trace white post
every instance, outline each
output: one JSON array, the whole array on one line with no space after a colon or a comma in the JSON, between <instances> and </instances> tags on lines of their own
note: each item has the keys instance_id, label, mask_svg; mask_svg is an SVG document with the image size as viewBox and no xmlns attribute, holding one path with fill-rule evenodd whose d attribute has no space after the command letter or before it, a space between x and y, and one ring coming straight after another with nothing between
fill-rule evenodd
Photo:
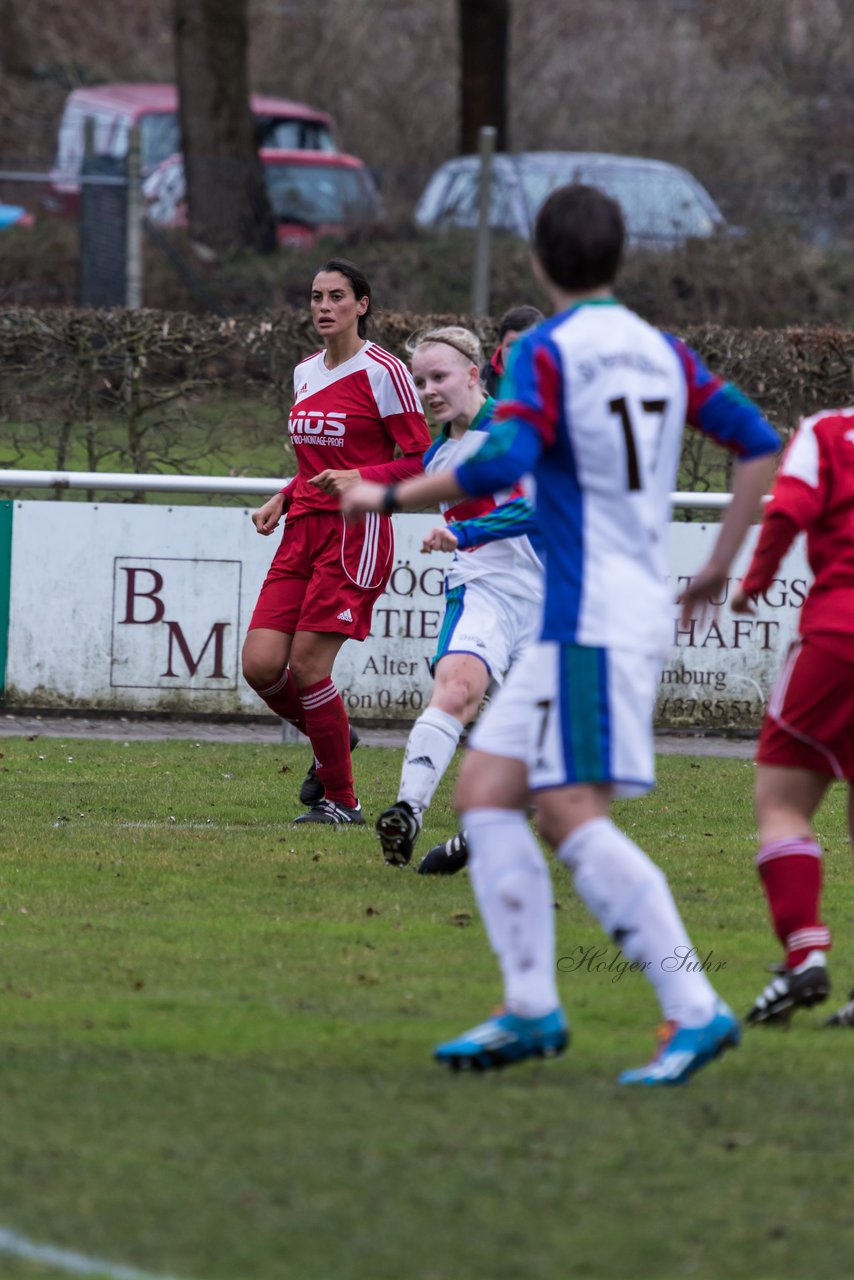
<instances>
[{"instance_id":1,"label":"white post","mask_svg":"<svg viewBox=\"0 0 854 1280\"><path fill-rule=\"evenodd\" d=\"M483 126L479 131L480 177L479 196L479 218L476 236L473 281L472 308L474 314L481 315L488 313L490 289L490 233L489 216L490 210L492 158L495 150L497 130L494 126Z\"/></svg>"},{"instance_id":2,"label":"white post","mask_svg":"<svg viewBox=\"0 0 854 1280\"><path fill-rule=\"evenodd\" d=\"M113 491L137 491L261 495L268 497L281 486L281 477L239 477L171 475L159 473L121 473L29 470L14 468L0 470L0 492L10 489L55 489ZM694 493L679 491L670 493L671 504L682 508L697 509L723 509L731 503L730 493Z\"/></svg>"}]
</instances>

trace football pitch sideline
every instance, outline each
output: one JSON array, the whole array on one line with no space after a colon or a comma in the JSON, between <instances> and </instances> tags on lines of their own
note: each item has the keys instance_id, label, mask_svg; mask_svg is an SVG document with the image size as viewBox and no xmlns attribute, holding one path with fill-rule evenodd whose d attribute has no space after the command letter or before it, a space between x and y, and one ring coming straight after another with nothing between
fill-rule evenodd
<instances>
[{"instance_id":1,"label":"football pitch sideline","mask_svg":"<svg viewBox=\"0 0 854 1280\"><path fill-rule=\"evenodd\" d=\"M651 990L580 907L566 872L553 863L561 992L574 1036L566 1057L483 1075L450 1075L431 1060L432 1045L484 1019L501 994L466 872L445 880L384 866L370 822L395 795L402 752L368 747L354 757L358 792L370 824L362 829L291 828L308 749L275 745L6 738L0 742L0 960L0 1119L0 1276L5 1280L59 1280L68 1273L122 1280L544 1280L566 1275L591 1280L823 1280L854 1254L851 1079L854 1031L822 1026L854 984L854 887L842 788L834 788L816 824L825 856L824 916L838 940L830 959L834 990L827 1005L796 1014L790 1028L748 1028L741 1046L679 1088L632 1091L616 1085L618 1073L651 1057L657 1009ZM752 764L744 760L673 756L659 759L659 787L650 798L617 806L615 818L666 870L702 964L721 993L742 1015L768 979L766 965L779 958L753 868ZM429 815L414 859L455 830L447 779Z\"/></svg>"}]
</instances>

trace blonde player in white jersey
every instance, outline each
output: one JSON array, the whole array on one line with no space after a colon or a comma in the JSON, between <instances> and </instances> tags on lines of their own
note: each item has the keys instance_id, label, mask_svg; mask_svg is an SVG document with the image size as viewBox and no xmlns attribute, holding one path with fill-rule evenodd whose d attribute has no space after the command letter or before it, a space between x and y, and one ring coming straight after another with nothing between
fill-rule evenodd
<instances>
[{"instance_id":1,"label":"blonde player in white jersey","mask_svg":"<svg viewBox=\"0 0 854 1280\"><path fill-rule=\"evenodd\" d=\"M694 951L663 873L609 817L613 797L647 792L654 784L652 718L663 651L672 640L673 617L666 581L666 539L685 421L737 453L732 493L711 558L683 594L683 618L718 595L772 473L779 438L754 405L707 370L696 353L619 305L612 293L625 235L620 206L596 188L576 184L553 191L536 216L534 266L556 314L516 342L489 441L454 472L416 478L386 489L360 482L345 495L345 511L392 510L492 491L532 473L538 532L544 548L545 596L541 637L523 656L473 732L455 798L470 845L470 880L504 979L504 1010L435 1050L436 1059L455 1068L483 1069L563 1052L570 1036L556 984L553 893L547 865L525 816L533 792L540 833L572 874L578 895L625 955L643 971L659 1000L668 1029L652 1062L621 1074L621 1083L648 1086L679 1084L741 1038L738 1022L699 966L679 963Z\"/></svg>"},{"instance_id":2,"label":"blonde player in white jersey","mask_svg":"<svg viewBox=\"0 0 854 1280\"><path fill-rule=\"evenodd\" d=\"M451 550L455 554L445 580L446 609L433 664L434 688L430 703L414 724L407 743L397 801L378 817L376 828L387 863L408 865L427 809L459 743L464 727L476 717L490 682L500 685L513 662L537 635L543 592L543 568L526 534L533 526L533 513L519 482L502 492L440 505L447 525L428 534L423 550ZM459 325L429 329L412 339L409 346L414 384L426 411L443 423L439 436L424 456L424 470L430 474L456 467L476 453L487 437L495 401L487 396L481 381L482 349L477 335ZM448 861L443 844L438 864L446 871ZM431 874L430 854L418 870Z\"/></svg>"}]
</instances>

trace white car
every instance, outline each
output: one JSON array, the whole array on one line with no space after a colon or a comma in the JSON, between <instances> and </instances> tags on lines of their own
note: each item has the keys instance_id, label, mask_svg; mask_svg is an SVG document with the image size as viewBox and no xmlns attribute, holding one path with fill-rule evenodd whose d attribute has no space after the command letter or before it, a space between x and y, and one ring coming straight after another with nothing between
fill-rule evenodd
<instances>
[{"instance_id":1,"label":"white car","mask_svg":"<svg viewBox=\"0 0 854 1280\"><path fill-rule=\"evenodd\" d=\"M623 211L630 245L670 248L692 237L707 237L732 230L707 190L686 170L659 160L601 153L545 152L498 153L492 160L490 211L490 227L530 238L535 216L548 195L557 187L577 181L596 186L618 201ZM436 228L449 227L476 228L479 218L480 156L472 155L447 161L433 174L417 205L414 216L417 226Z\"/></svg>"}]
</instances>

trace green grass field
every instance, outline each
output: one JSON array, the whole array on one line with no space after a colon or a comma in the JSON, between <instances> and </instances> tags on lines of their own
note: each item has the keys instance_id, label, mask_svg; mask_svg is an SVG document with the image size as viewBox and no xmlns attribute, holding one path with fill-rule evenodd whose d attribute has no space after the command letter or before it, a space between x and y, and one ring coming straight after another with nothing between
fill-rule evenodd
<instances>
[{"instance_id":1,"label":"green grass field","mask_svg":"<svg viewBox=\"0 0 854 1280\"><path fill-rule=\"evenodd\" d=\"M741 1048L678 1089L634 1092L616 1085L618 1071L649 1058L658 1009L642 976L582 970L559 975L575 1038L566 1058L486 1076L452 1077L431 1061L432 1044L480 1020L499 999L499 985L466 875L435 881L383 866L373 832L290 828L307 752L298 748L175 743L108 743L40 738L0 740L2 862L0 1088L0 1277L59 1280L67 1270L2 1254L4 1232L111 1262L153 1276L201 1280L551 1280L556 1277L723 1280L819 1280L844 1273L853 1248L850 1087L854 1032L823 1029L824 1009L800 1013L789 1030L750 1030ZM768 978L764 966L777 957L753 871L752 766L742 761L667 757L653 798L618 807L618 820L666 868L699 952L716 966L721 993L743 1012ZM834 1006L854 983L854 953L848 948L854 896L842 793L836 791L822 812L819 832L826 854L826 917L841 944L833 962ZM360 796L369 816L394 796L401 753L364 747L355 756ZM566 872L555 870L559 956L606 941L574 898ZM445 783L421 847L455 829Z\"/></svg>"}]
</instances>

